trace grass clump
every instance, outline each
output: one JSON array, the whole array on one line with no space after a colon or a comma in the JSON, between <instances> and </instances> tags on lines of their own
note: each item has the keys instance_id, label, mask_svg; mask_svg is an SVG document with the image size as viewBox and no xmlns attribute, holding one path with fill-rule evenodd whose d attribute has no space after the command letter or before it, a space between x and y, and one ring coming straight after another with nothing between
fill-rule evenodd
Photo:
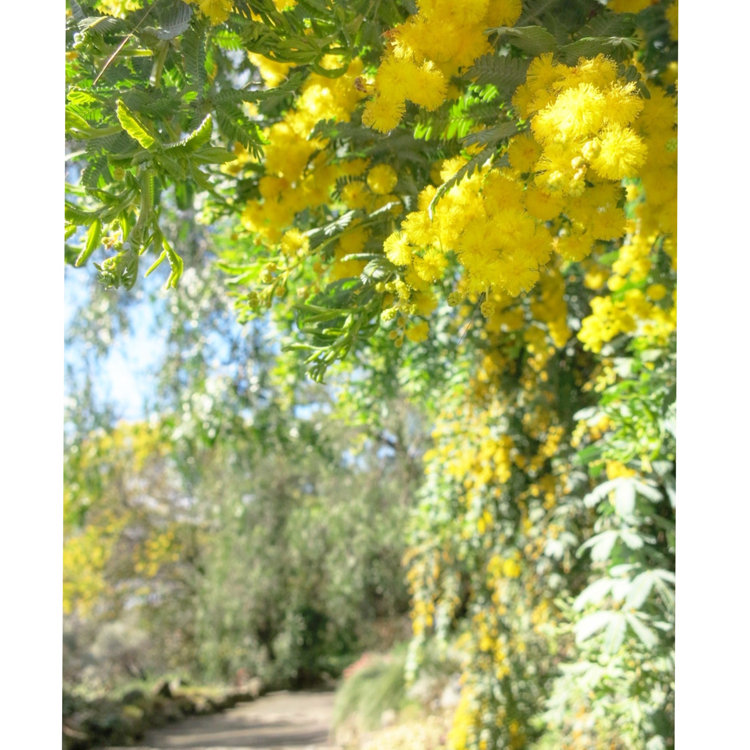
<instances>
[{"instance_id":1,"label":"grass clump","mask_svg":"<svg viewBox=\"0 0 750 750\"><path fill-rule=\"evenodd\" d=\"M391 711L395 714L401 711L411 702L408 697L405 677L406 645L400 645L387 655L366 654L358 663L345 679L338 691L334 708L334 727L339 727L346 721L356 717L357 721L365 731L377 728L381 725L384 715Z\"/></svg>"}]
</instances>

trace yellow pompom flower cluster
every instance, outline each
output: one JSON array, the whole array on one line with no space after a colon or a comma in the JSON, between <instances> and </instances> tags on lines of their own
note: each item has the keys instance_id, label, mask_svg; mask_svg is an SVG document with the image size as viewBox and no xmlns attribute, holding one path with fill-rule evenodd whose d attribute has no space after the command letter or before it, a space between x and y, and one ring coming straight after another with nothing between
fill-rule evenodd
<instances>
[{"instance_id":1,"label":"yellow pompom flower cluster","mask_svg":"<svg viewBox=\"0 0 750 750\"><path fill-rule=\"evenodd\" d=\"M248 52L248 59L257 67L263 81L268 88L272 88L278 86L287 76L292 67L292 63L285 63L276 61L266 57L259 53Z\"/></svg>"},{"instance_id":2,"label":"yellow pompom flower cluster","mask_svg":"<svg viewBox=\"0 0 750 750\"><path fill-rule=\"evenodd\" d=\"M608 7L612 9L614 12L625 13L637 13L643 10L653 4L653 0L611 0Z\"/></svg>"},{"instance_id":3,"label":"yellow pompom flower cluster","mask_svg":"<svg viewBox=\"0 0 750 750\"><path fill-rule=\"evenodd\" d=\"M65 614L77 613L84 615L93 608L109 586L106 574L106 570L123 530L133 520L128 513L118 518L111 513L106 513L97 524L90 524L77 534L66 539L63 548L63 610Z\"/></svg>"},{"instance_id":4,"label":"yellow pompom flower cluster","mask_svg":"<svg viewBox=\"0 0 750 750\"><path fill-rule=\"evenodd\" d=\"M556 347L560 348L564 346L570 337L571 331L567 323L568 309L565 297L565 281L559 269L549 267L542 277L536 291L535 299L531 302L530 309L535 320L546 324L550 338Z\"/></svg>"},{"instance_id":5,"label":"yellow pompom flower cluster","mask_svg":"<svg viewBox=\"0 0 750 750\"><path fill-rule=\"evenodd\" d=\"M366 179L368 187L375 193L379 195L385 195L390 193L396 185L398 180L398 176L396 172L390 165L384 164L379 164L371 169L368 173Z\"/></svg>"},{"instance_id":6,"label":"yellow pompom flower cluster","mask_svg":"<svg viewBox=\"0 0 750 750\"><path fill-rule=\"evenodd\" d=\"M453 414L447 413L437 423L433 435L439 446L434 453L427 454L426 459L440 457L439 461L431 465L436 470L463 483L463 502L470 513L477 511L476 504L481 501L489 486L503 484L510 479L515 453L512 437L502 433L499 423L505 410L503 405L497 399L483 409L471 404L464 405ZM461 429L470 431L476 437L469 443L461 444L450 438L461 434ZM485 527L491 525L491 521L485 520Z\"/></svg>"},{"instance_id":7,"label":"yellow pompom flower cluster","mask_svg":"<svg viewBox=\"0 0 750 750\"><path fill-rule=\"evenodd\" d=\"M119 18L124 18L128 12L142 8L142 0L100 0L96 4L97 10L104 14Z\"/></svg>"},{"instance_id":8,"label":"yellow pompom flower cluster","mask_svg":"<svg viewBox=\"0 0 750 750\"><path fill-rule=\"evenodd\" d=\"M188 0L188 2L198 6L201 13L209 19L212 25L217 25L223 23L228 19L230 14L233 9L233 4L232 0Z\"/></svg>"},{"instance_id":9,"label":"yellow pompom flower cluster","mask_svg":"<svg viewBox=\"0 0 750 750\"><path fill-rule=\"evenodd\" d=\"M607 297L595 297L591 302L592 314L583 319L578 338L584 343L584 347L594 352L600 352L604 343L608 342L621 333L635 334L653 339L663 344L676 327L676 310L674 306L667 308L650 302L641 289L628 289L621 298Z\"/></svg>"},{"instance_id":10,"label":"yellow pompom flower cluster","mask_svg":"<svg viewBox=\"0 0 750 750\"><path fill-rule=\"evenodd\" d=\"M657 256L663 251L669 258L673 269L676 265L673 237L656 232L648 234L643 232L643 219L629 222L629 232L612 267L612 272L607 280L610 296L597 296L591 300L592 314L584 318L578 336L586 348L594 352L600 352L603 345L621 334L631 334L650 339L653 344L663 345L676 328L676 309L673 297L662 283L649 283Z\"/></svg>"},{"instance_id":11,"label":"yellow pompom flower cluster","mask_svg":"<svg viewBox=\"0 0 750 750\"><path fill-rule=\"evenodd\" d=\"M677 225L677 100L663 88L653 84L649 85L650 98L644 102L643 110L638 122L639 128L648 144L648 156L638 174L646 200L639 203L635 213L641 221L641 232L645 234L662 233L676 236Z\"/></svg>"},{"instance_id":12,"label":"yellow pompom flower cluster","mask_svg":"<svg viewBox=\"0 0 750 750\"><path fill-rule=\"evenodd\" d=\"M521 14L521 0L470 0L460 3L449 0L419 0L417 13L387 33L389 43L374 80L374 95L365 108L362 121L365 125L386 133L399 123L405 110L406 101L410 101L428 110L436 109L447 99L449 78L460 69L471 65L475 59L491 49L484 32L487 27L514 24Z\"/></svg>"},{"instance_id":13,"label":"yellow pompom flower cluster","mask_svg":"<svg viewBox=\"0 0 750 750\"><path fill-rule=\"evenodd\" d=\"M669 24L670 30L670 38L674 41L678 41L678 4L677 0L674 0L668 7L665 12L665 16Z\"/></svg>"},{"instance_id":14,"label":"yellow pompom flower cluster","mask_svg":"<svg viewBox=\"0 0 750 750\"><path fill-rule=\"evenodd\" d=\"M457 287L459 297L499 292L514 296L529 288L538 280L539 270L549 259L552 248L549 234L524 208L524 188L508 170L493 170L486 168L455 185L437 204L431 219L429 215L429 205L435 194L435 187L429 186L419 195L418 210L407 215L399 230L385 240L384 249L388 258L396 265L405 267L404 276L407 289L400 304L407 313L411 302L409 290L424 291L431 284L441 279L448 265L450 252L454 255L465 271ZM451 170L460 166L460 161L447 165L443 173L444 180L450 177ZM492 305L482 312L491 313Z\"/></svg>"},{"instance_id":15,"label":"yellow pompom flower cluster","mask_svg":"<svg viewBox=\"0 0 750 750\"><path fill-rule=\"evenodd\" d=\"M361 273L366 264L363 260L347 259L348 256L362 252L369 235L368 229L356 224L354 227L342 235L334 251L334 262L331 268L330 280L334 281L343 278L356 277Z\"/></svg>"},{"instance_id":16,"label":"yellow pompom flower cluster","mask_svg":"<svg viewBox=\"0 0 750 750\"><path fill-rule=\"evenodd\" d=\"M362 71L362 61L354 60L345 75L332 79L314 73L309 76L302 90L296 107L288 112L283 120L271 126L265 133L268 143L265 149L265 176L261 178L259 186L262 200L248 203L242 215L242 222L245 227L270 243L276 243L299 211L327 203L336 180L343 172L333 161L333 155L327 148L328 144L325 139L310 137L319 120L332 119L342 122L350 121L352 111L363 95L353 83Z\"/></svg>"},{"instance_id":17,"label":"yellow pompom flower cluster","mask_svg":"<svg viewBox=\"0 0 750 750\"><path fill-rule=\"evenodd\" d=\"M554 62L552 54L548 53L535 58L529 66L526 83L517 90L512 101L523 116L531 118L531 126L534 137L541 148L541 154L535 165L536 183L545 189L575 196L583 195L586 180L617 180L634 175L645 160L647 151L643 138L631 127L644 106L634 84L618 82L616 64L601 54L592 59L581 58L577 66L572 67Z\"/></svg>"}]
</instances>

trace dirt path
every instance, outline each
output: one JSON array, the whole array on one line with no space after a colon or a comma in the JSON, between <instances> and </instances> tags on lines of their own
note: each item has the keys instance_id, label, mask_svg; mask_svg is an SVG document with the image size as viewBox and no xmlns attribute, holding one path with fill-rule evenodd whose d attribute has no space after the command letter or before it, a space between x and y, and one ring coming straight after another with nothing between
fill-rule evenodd
<instances>
[{"instance_id":1,"label":"dirt path","mask_svg":"<svg viewBox=\"0 0 750 750\"><path fill-rule=\"evenodd\" d=\"M329 741L334 696L333 692L288 692L284 691L270 694L253 702L241 704L216 715L189 718L170 726L147 733L140 748L154 750L167 750L173 748L216 750L227 748L244 748L252 750L335 750L335 746Z\"/></svg>"}]
</instances>

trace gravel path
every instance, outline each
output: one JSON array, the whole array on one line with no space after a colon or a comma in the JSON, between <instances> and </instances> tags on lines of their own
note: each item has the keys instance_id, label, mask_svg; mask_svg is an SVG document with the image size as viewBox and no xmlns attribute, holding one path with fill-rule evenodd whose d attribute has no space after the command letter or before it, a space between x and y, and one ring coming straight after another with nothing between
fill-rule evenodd
<instances>
[{"instance_id":1,"label":"gravel path","mask_svg":"<svg viewBox=\"0 0 750 750\"><path fill-rule=\"evenodd\" d=\"M216 715L189 718L169 726L148 732L141 744L141 749L160 750L179 748L198 750L222 750L226 748L242 748L252 750L337 750L329 738L333 707L334 692L293 692L283 691L269 694L253 702L241 704Z\"/></svg>"}]
</instances>

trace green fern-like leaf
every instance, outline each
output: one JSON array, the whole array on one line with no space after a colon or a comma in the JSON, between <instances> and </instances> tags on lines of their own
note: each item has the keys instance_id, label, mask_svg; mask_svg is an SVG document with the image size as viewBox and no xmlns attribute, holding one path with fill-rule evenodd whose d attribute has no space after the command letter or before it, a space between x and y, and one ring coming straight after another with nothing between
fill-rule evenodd
<instances>
[{"instance_id":1,"label":"green fern-like leaf","mask_svg":"<svg viewBox=\"0 0 750 750\"><path fill-rule=\"evenodd\" d=\"M496 126L474 133L468 134L463 140L463 144L467 146L475 144L479 144L485 146L489 145L496 146L500 140L507 138L518 132L518 126L513 122L503 122Z\"/></svg>"},{"instance_id":2,"label":"green fern-like leaf","mask_svg":"<svg viewBox=\"0 0 750 750\"><path fill-rule=\"evenodd\" d=\"M542 15L556 9L555 8L556 5L562 5L570 0L524 0L523 5L523 13L518 22L518 26L524 26L534 22L540 22Z\"/></svg>"},{"instance_id":3,"label":"green fern-like leaf","mask_svg":"<svg viewBox=\"0 0 750 750\"><path fill-rule=\"evenodd\" d=\"M179 0L168 4L159 15L159 27L154 30L155 36L162 40L168 40L173 39L183 33L188 29L193 12L191 7L186 3Z\"/></svg>"},{"instance_id":4,"label":"green fern-like leaf","mask_svg":"<svg viewBox=\"0 0 750 750\"><path fill-rule=\"evenodd\" d=\"M240 50L244 48L242 38L236 33L227 29L221 29L212 36L213 40L220 48L227 50Z\"/></svg>"},{"instance_id":5,"label":"green fern-like leaf","mask_svg":"<svg viewBox=\"0 0 750 750\"><path fill-rule=\"evenodd\" d=\"M322 227L319 227L307 233L309 244L311 250L319 248L333 239L345 231L349 226L355 217L361 213L360 211L355 209L346 212L336 219Z\"/></svg>"},{"instance_id":6,"label":"green fern-like leaf","mask_svg":"<svg viewBox=\"0 0 750 750\"><path fill-rule=\"evenodd\" d=\"M632 35L635 29L635 18L633 14L627 13L615 13L607 9L603 9L591 18L587 24L580 30L579 37L599 37L628 36Z\"/></svg>"},{"instance_id":7,"label":"green fern-like leaf","mask_svg":"<svg viewBox=\"0 0 750 750\"><path fill-rule=\"evenodd\" d=\"M249 120L238 108L230 105L223 105L216 108L216 118L219 129L224 136L231 141L238 141L253 154L260 154L260 147L262 140L260 132L257 125Z\"/></svg>"},{"instance_id":8,"label":"green fern-like leaf","mask_svg":"<svg viewBox=\"0 0 750 750\"><path fill-rule=\"evenodd\" d=\"M600 53L619 61L627 60L638 47L638 42L635 38L627 37L586 37L564 46L559 49L561 59L567 64L575 64L580 57L594 57Z\"/></svg>"},{"instance_id":9,"label":"green fern-like leaf","mask_svg":"<svg viewBox=\"0 0 750 750\"><path fill-rule=\"evenodd\" d=\"M105 157L100 156L89 159L87 166L82 170L81 177L81 183L84 187L92 189L99 187L111 181L111 176L108 163Z\"/></svg>"},{"instance_id":10,"label":"green fern-like leaf","mask_svg":"<svg viewBox=\"0 0 750 750\"><path fill-rule=\"evenodd\" d=\"M175 90L166 90L160 89L157 94L152 91L145 91L138 89L133 89L123 94L122 99L129 108L144 116L152 118L171 118L180 107L182 100L179 92Z\"/></svg>"},{"instance_id":11,"label":"green fern-like leaf","mask_svg":"<svg viewBox=\"0 0 750 750\"><path fill-rule=\"evenodd\" d=\"M212 134L213 126L213 122L210 114L206 116L198 127L175 143L165 146L165 149L179 151L187 153L193 152L205 145L209 142Z\"/></svg>"},{"instance_id":12,"label":"green fern-like leaf","mask_svg":"<svg viewBox=\"0 0 750 750\"><path fill-rule=\"evenodd\" d=\"M181 48L184 59L184 68L191 88L201 93L206 83L205 59L206 55L205 23L193 23L181 38Z\"/></svg>"},{"instance_id":13,"label":"green fern-like leaf","mask_svg":"<svg viewBox=\"0 0 750 750\"><path fill-rule=\"evenodd\" d=\"M483 85L490 84L495 86L500 93L508 95L525 81L527 70L530 60L489 54L479 58L467 72L468 77L476 80L477 84Z\"/></svg>"},{"instance_id":14,"label":"green fern-like leaf","mask_svg":"<svg viewBox=\"0 0 750 750\"><path fill-rule=\"evenodd\" d=\"M76 24L80 23L86 16L86 15L80 5L76 0L69 0L68 5L71 9L73 20Z\"/></svg>"},{"instance_id":15,"label":"green fern-like leaf","mask_svg":"<svg viewBox=\"0 0 750 750\"><path fill-rule=\"evenodd\" d=\"M110 16L90 16L82 19L77 26L84 36L91 35L102 37L110 33L123 32L127 32L127 24L121 19Z\"/></svg>"}]
</instances>

